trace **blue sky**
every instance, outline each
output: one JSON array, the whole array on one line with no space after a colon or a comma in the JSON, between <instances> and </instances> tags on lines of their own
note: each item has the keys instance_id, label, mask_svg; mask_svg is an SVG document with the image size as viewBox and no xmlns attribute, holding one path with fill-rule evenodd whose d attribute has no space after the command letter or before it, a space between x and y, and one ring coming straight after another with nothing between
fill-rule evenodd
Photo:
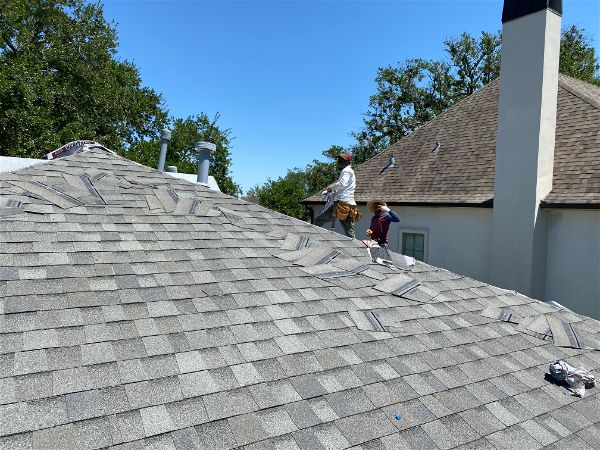
<instances>
[{"instance_id":1,"label":"blue sky","mask_svg":"<svg viewBox=\"0 0 600 450\"><path fill-rule=\"evenodd\" d=\"M378 68L414 57L436 59L443 57L442 41L448 37L456 37L465 31L474 34L501 29L502 0L336 1L156 1L104 0L105 17L116 22L120 42L119 57L133 61L140 70L144 84L162 93L171 115L182 117L204 112L210 116L220 112L220 126L233 130L232 171L234 180L245 190L270 178L275 179L294 167L303 167L331 145L349 145L352 141L349 133L360 129L369 98L375 91L374 79ZM600 2L596 0L564 0L563 27L574 24L584 27L600 55Z\"/></svg>"}]
</instances>

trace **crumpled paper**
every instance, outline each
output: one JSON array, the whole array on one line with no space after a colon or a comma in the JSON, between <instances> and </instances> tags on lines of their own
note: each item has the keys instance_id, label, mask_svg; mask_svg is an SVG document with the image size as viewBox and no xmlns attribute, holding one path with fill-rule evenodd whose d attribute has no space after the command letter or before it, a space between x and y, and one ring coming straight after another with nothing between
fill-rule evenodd
<instances>
[{"instance_id":1,"label":"crumpled paper","mask_svg":"<svg viewBox=\"0 0 600 450\"><path fill-rule=\"evenodd\" d=\"M595 386L595 376L592 374L582 366L576 368L561 360L559 360L550 364L549 369L551 376L558 381L563 381L567 383L571 392L580 397L584 397L586 387L589 388Z\"/></svg>"}]
</instances>

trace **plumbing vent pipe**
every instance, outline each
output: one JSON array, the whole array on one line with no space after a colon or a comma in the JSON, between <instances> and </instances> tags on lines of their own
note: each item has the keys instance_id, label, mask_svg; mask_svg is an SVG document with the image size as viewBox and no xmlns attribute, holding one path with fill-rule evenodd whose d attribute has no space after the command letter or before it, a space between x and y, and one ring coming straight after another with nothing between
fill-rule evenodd
<instances>
[{"instance_id":1,"label":"plumbing vent pipe","mask_svg":"<svg viewBox=\"0 0 600 450\"><path fill-rule=\"evenodd\" d=\"M168 166L166 170L166 172L171 173L177 173L178 171L177 166Z\"/></svg>"},{"instance_id":2,"label":"plumbing vent pipe","mask_svg":"<svg viewBox=\"0 0 600 450\"><path fill-rule=\"evenodd\" d=\"M163 129L161 132L161 146L159 160L157 168L159 172L163 172L166 159L167 149L168 143L171 139L172 135L171 131L167 129Z\"/></svg>"},{"instance_id":3,"label":"plumbing vent pipe","mask_svg":"<svg viewBox=\"0 0 600 450\"><path fill-rule=\"evenodd\" d=\"M200 141L196 143L194 149L198 154L198 172L197 183L208 184L208 174L210 162L210 157L212 153L216 150L216 145L212 143Z\"/></svg>"}]
</instances>

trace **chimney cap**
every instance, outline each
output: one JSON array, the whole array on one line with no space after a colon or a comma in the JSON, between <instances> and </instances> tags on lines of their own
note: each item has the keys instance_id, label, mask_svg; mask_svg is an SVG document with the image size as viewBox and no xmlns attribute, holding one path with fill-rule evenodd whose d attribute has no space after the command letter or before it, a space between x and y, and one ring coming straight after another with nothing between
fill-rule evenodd
<instances>
[{"instance_id":1,"label":"chimney cap","mask_svg":"<svg viewBox=\"0 0 600 450\"><path fill-rule=\"evenodd\" d=\"M562 0L504 0L502 16L502 24L509 21L531 14L546 9L553 11L560 16L562 16Z\"/></svg>"},{"instance_id":2,"label":"chimney cap","mask_svg":"<svg viewBox=\"0 0 600 450\"><path fill-rule=\"evenodd\" d=\"M202 141L200 141L195 143L194 150L198 152L203 151L208 151L211 153L215 151L217 146L213 143Z\"/></svg>"},{"instance_id":3,"label":"chimney cap","mask_svg":"<svg viewBox=\"0 0 600 450\"><path fill-rule=\"evenodd\" d=\"M167 172L172 173L177 173L178 171L177 166L168 166L166 170Z\"/></svg>"},{"instance_id":4,"label":"chimney cap","mask_svg":"<svg viewBox=\"0 0 600 450\"><path fill-rule=\"evenodd\" d=\"M166 129L161 130L161 139L163 139L170 140L172 136L172 132L169 129L165 128Z\"/></svg>"}]
</instances>

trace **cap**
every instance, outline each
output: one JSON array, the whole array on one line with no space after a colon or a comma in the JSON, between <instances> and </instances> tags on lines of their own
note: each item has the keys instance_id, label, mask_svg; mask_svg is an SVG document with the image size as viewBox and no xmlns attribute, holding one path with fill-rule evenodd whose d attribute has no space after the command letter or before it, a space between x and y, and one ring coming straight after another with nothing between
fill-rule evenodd
<instances>
[{"instance_id":1,"label":"cap","mask_svg":"<svg viewBox=\"0 0 600 450\"><path fill-rule=\"evenodd\" d=\"M352 155L348 153L342 152L336 157L339 159L341 159L347 161L352 161Z\"/></svg>"}]
</instances>

